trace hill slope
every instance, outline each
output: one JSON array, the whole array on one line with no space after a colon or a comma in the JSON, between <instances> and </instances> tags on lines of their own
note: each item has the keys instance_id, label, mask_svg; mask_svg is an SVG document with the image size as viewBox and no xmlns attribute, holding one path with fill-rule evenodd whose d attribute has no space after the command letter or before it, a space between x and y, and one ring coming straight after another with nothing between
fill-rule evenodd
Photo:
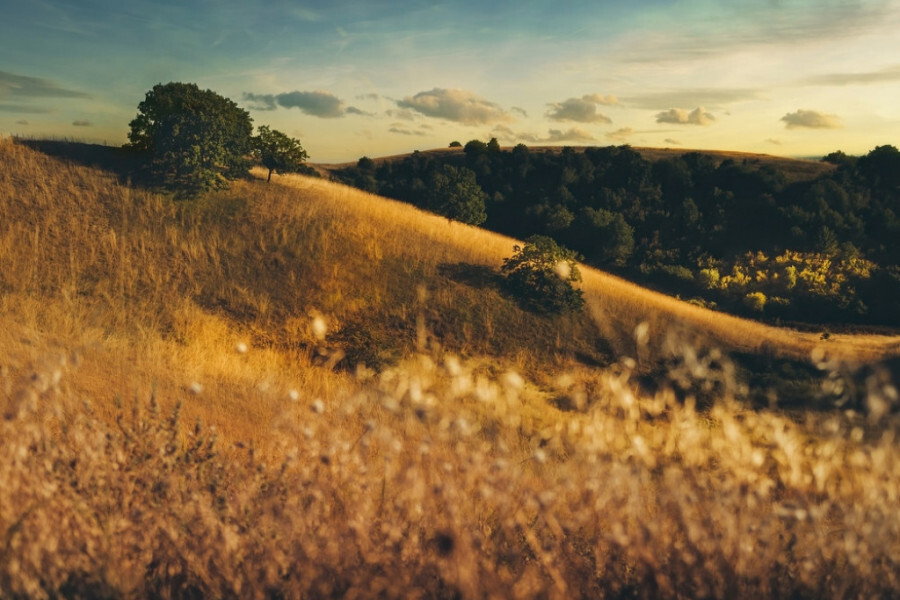
<instances>
[{"instance_id":1,"label":"hill slope","mask_svg":"<svg viewBox=\"0 0 900 600\"><path fill-rule=\"evenodd\" d=\"M876 370L866 379L865 416L851 411L807 412L802 419L772 409L749 410L725 358L702 347L703 338L740 350L766 343L762 355L802 356L817 340L698 310L589 269L584 284L591 308L584 316L553 320L530 314L499 290L493 270L513 241L322 181L280 177L281 185L247 182L187 204L121 185L109 174L76 166L0 140L0 532L6 543L0 566L0 597L444 597L579 598L642 596L678 598L889 596L897 588L900 479L895 387ZM826 344L835 355L872 358L891 353L893 340L846 337ZM670 386L647 394L634 379L681 352L681 363L668 362ZM381 373L340 371L341 353L386 364ZM689 395L671 390L685 379L712 394L715 404L699 410ZM538 395L519 373L542 384Z\"/></svg>"}]
</instances>

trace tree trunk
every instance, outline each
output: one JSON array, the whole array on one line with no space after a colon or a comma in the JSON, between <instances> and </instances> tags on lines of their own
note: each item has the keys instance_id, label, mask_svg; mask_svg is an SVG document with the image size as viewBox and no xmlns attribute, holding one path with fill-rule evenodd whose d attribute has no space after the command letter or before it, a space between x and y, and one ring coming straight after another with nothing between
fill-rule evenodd
<instances>
[{"instance_id":1,"label":"tree trunk","mask_svg":"<svg viewBox=\"0 0 900 600\"><path fill-rule=\"evenodd\" d=\"M267 180L267 183L269 183L271 179L271 176L274 170L275 169L269 169Z\"/></svg>"}]
</instances>

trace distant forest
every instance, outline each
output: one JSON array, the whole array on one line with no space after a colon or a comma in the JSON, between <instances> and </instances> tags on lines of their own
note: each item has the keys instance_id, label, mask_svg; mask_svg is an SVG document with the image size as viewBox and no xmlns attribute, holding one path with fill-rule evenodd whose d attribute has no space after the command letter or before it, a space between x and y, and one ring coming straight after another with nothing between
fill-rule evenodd
<instances>
[{"instance_id":1,"label":"distant forest","mask_svg":"<svg viewBox=\"0 0 900 600\"><path fill-rule=\"evenodd\" d=\"M468 177L471 171L480 189L474 201L484 202L485 228L520 238L541 233L580 253L585 262L654 288L706 306L770 320L899 326L900 320L900 153L894 146L879 146L861 158L835 152L822 159L837 167L813 179L797 178L788 166L760 165L751 159L727 160L696 152L650 161L629 146L566 148L557 151L531 150L523 144L503 151L494 139L489 143L473 140L457 153L415 153L403 159L376 161L362 157L355 166L334 172L335 180L427 209L431 186L449 164Z\"/></svg>"}]
</instances>

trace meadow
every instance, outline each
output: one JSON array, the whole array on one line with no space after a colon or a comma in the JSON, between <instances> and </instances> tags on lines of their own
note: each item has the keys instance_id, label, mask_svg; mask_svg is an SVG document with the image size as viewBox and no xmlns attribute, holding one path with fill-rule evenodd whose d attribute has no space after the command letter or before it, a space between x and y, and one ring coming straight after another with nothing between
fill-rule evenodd
<instances>
[{"instance_id":1,"label":"meadow","mask_svg":"<svg viewBox=\"0 0 900 600\"><path fill-rule=\"evenodd\" d=\"M812 598L889 597L900 585L898 398L890 366L879 364L898 355L898 336L806 333L768 326L684 303L584 267L585 313L549 318L526 311L499 286L496 271L516 241L329 182L297 176L234 183L230 189L185 202L128 185L107 172L51 157L4 139L0 147L0 596L33 598L246 597L598 598L761 597ZM757 391L734 357L802 363L822 375L807 389L808 409L779 407L779 386ZM748 402L754 392L769 397L768 407Z\"/></svg>"}]
</instances>

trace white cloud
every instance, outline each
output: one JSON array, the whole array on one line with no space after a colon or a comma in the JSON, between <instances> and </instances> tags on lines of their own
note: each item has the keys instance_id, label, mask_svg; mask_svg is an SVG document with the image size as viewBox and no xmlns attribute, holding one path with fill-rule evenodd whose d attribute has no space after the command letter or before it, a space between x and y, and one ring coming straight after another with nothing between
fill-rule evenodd
<instances>
[{"instance_id":1,"label":"white cloud","mask_svg":"<svg viewBox=\"0 0 900 600\"><path fill-rule=\"evenodd\" d=\"M603 96L599 94L586 95L581 98L570 98L562 102L550 103L550 109L545 115L552 120L559 121L571 121L585 123L612 123L611 119L601 113L597 112L597 105L610 105L618 102L614 96Z\"/></svg>"},{"instance_id":2,"label":"white cloud","mask_svg":"<svg viewBox=\"0 0 900 600\"><path fill-rule=\"evenodd\" d=\"M798 111L784 115L780 120L786 123L786 128L791 129L801 128L814 129L836 129L842 127L841 120L837 115L821 113L817 111L800 109Z\"/></svg>"},{"instance_id":3,"label":"white cloud","mask_svg":"<svg viewBox=\"0 0 900 600\"><path fill-rule=\"evenodd\" d=\"M715 117L710 113L705 111L704 107L698 107L692 111L688 111L684 109L676 108L656 114L656 123L688 124L705 126L710 125L715 121Z\"/></svg>"},{"instance_id":4,"label":"white cloud","mask_svg":"<svg viewBox=\"0 0 900 600\"><path fill-rule=\"evenodd\" d=\"M397 102L398 107L412 110L429 117L438 118L470 125L513 121L512 117L497 104L482 98L467 90L435 88L429 91L420 92Z\"/></svg>"}]
</instances>

